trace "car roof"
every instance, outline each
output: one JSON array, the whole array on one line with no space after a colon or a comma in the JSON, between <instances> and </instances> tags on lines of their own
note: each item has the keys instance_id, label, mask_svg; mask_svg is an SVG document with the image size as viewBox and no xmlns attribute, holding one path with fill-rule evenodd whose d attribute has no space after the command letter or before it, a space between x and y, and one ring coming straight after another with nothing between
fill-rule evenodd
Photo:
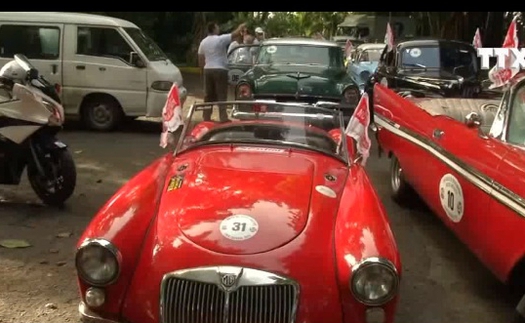
<instances>
[{"instance_id":1,"label":"car roof","mask_svg":"<svg viewBox=\"0 0 525 323\"><path fill-rule=\"evenodd\" d=\"M409 40L401 42L397 45L397 47L401 47L426 46L437 45L446 44L465 45L472 46L472 45L466 42L458 41L454 40L436 39L429 38L427 39L421 39Z\"/></svg>"},{"instance_id":2,"label":"car roof","mask_svg":"<svg viewBox=\"0 0 525 323\"><path fill-rule=\"evenodd\" d=\"M382 43L365 43L360 45L356 48L359 50L377 49L381 49L381 50L385 48L386 44Z\"/></svg>"},{"instance_id":3,"label":"car roof","mask_svg":"<svg viewBox=\"0 0 525 323\"><path fill-rule=\"evenodd\" d=\"M302 38L296 37L298 38L274 38L266 40L261 45L307 45L312 46L333 47L341 47L337 43L332 41L326 40L321 40L309 38Z\"/></svg>"},{"instance_id":4,"label":"car roof","mask_svg":"<svg viewBox=\"0 0 525 323\"><path fill-rule=\"evenodd\" d=\"M61 12L0 12L0 21L25 22L57 23L64 24L100 25L129 28L138 28L136 25L126 20L105 16L92 14Z\"/></svg>"}]
</instances>

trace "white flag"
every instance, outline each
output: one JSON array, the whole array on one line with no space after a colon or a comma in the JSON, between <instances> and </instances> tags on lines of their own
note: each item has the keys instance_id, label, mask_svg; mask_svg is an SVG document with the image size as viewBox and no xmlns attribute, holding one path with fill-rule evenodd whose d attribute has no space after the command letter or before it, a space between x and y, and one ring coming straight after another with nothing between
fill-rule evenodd
<instances>
[{"instance_id":1,"label":"white flag","mask_svg":"<svg viewBox=\"0 0 525 323\"><path fill-rule=\"evenodd\" d=\"M505 68L499 68L497 64L490 70L488 75L493 84L488 88L492 89L495 88L500 87L508 83L520 70L520 68L511 66L516 59L513 53L505 58ZM517 28L516 19L515 17L509 26L502 48L518 48L519 42L517 35Z\"/></svg>"},{"instance_id":2,"label":"white flag","mask_svg":"<svg viewBox=\"0 0 525 323\"><path fill-rule=\"evenodd\" d=\"M163 108L162 115L162 122L163 126L161 135L160 140L160 146L163 148L167 147L168 143L170 143L170 134L176 131L183 123L182 112L182 108L180 103L180 99L178 86L175 82L171 88L168 94L167 100Z\"/></svg>"},{"instance_id":3,"label":"white flag","mask_svg":"<svg viewBox=\"0 0 525 323\"><path fill-rule=\"evenodd\" d=\"M477 28L473 39L473 44L474 48L482 48L482 44L481 39L480 30L481 29Z\"/></svg>"},{"instance_id":4,"label":"white flag","mask_svg":"<svg viewBox=\"0 0 525 323\"><path fill-rule=\"evenodd\" d=\"M387 52L389 52L393 50L394 46L394 35L389 22L388 24L387 22L386 35L385 33L384 43L387 44L388 50L387 48Z\"/></svg>"},{"instance_id":5,"label":"white flag","mask_svg":"<svg viewBox=\"0 0 525 323\"><path fill-rule=\"evenodd\" d=\"M370 121L369 97L365 91L362 96L349 122L345 131L346 135L356 140L357 144L357 148L358 152L362 155L362 159L361 163L364 167L368 158L371 145L371 141L368 135L368 129Z\"/></svg>"}]
</instances>

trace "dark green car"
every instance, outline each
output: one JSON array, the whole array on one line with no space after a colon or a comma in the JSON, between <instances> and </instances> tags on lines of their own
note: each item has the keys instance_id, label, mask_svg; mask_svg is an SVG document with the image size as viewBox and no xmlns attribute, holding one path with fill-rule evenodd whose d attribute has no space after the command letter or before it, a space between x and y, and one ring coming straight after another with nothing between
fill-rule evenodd
<instances>
[{"instance_id":1,"label":"dark green car","mask_svg":"<svg viewBox=\"0 0 525 323\"><path fill-rule=\"evenodd\" d=\"M357 86L348 73L344 65L344 56L340 47L335 42L305 38L282 38L266 40L260 45L242 45L229 52L230 84L234 89L235 100L258 100L282 102L299 102L341 109L346 117L350 117L360 97L360 92Z\"/></svg>"}]
</instances>

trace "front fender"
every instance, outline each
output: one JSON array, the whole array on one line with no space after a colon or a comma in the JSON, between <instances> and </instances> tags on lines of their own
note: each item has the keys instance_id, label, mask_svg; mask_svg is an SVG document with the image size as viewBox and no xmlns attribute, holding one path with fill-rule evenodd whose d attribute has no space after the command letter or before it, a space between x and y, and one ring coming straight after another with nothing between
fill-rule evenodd
<instances>
[{"instance_id":1,"label":"front fender","mask_svg":"<svg viewBox=\"0 0 525 323\"><path fill-rule=\"evenodd\" d=\"M350 174L342 197L335 228L335 245L336 263L338 271L338 279L343 311L346 322L366 322L365 315L367 307L356 300L351 293L349 285L352 267L368 257L380 257L390 260L395 266L399 274L401 273L401 263L399 253L388 220L385 210L366 174L364 168L358 165L353 165L350 170ZM386 322L393 322L397 303L397 295L393 300L382 306L386 315Z\"/></svg>"},{"instance_id":2,"label":"front fender","mask_svg":"<svg viewBox=\"0 0 525 323\"><path fill-rule=\"evenodd\" d=\"M120 251L122 258L119 277L115 283L106 287L106 303L98 309L91 309L98 314L110 318L117 318L130 281L133 275L144 239L151 224L156 215L158 206L163 190L166 174L172 162L173 155L168 153L154 162L136 175L117 191L99 211L88 226L78 241L77 248L87 239L100 238L110 241ZM78 282L82 300L84 301L85 291L89 286L79 279Z\"/></svg>"}]
</instances>

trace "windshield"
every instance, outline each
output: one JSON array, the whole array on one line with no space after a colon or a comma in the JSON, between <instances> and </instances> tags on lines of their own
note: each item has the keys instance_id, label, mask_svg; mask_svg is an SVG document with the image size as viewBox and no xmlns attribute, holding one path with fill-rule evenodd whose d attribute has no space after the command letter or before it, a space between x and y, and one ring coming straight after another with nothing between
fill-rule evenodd
<instances>
[{"instance_id":1,"label":"windshield","mask_svg":"<svg viewBox=\"0 0 525 323\"><path fill-rule=\"evenodd\" d=\"M477 68L476 61L476 57L474 51L465 45L452 45L444 44L440 47L437 46L414 47L407 47L402 50L401 56L401 60L403 67L440 68L451 73L458 71L457 67L462 67L469 73L475 73Z\"/></svg>"},{"instance_id":2,"label":"windshield","mask_svg":"<svg viewBox=\"0 0 525 323\"><path fill-rule=\"evenodd\" d=\"M359 62L379 62L383 49L383 48L379 49L372 49L364 50L361 54L360 59L359 57Z\"/></svg>"},{"instance_id":3,"label":"windshield","mask_svg":"<svg viewBox=\"0 0 525 323\"><path fill-rule=\"evenodd\" d=\"M517 91L512 101L510 115L509 124L508 122L507 141L510 143L521 146L525 146L525 82Z\"/></svg>"},{"instance_id":4,"label":"windshield","mask_svg":"<svg viewBox=\"0 0 525 323\"><path fill-rule=\"evenodd\" d=\"M401 60L403 67L408 67L439 68L440 65L439 60L439 49L438 45L433 47L409 47L403 48L401 55Z\"/></svg>"},{"instance_id":5,"label":"windshield","mask_svg":"<svg viewBox=\"0 0 525 323\"><path fill-rule=\"evenodd\" d=\"M133 40L140 49L142 51L149 61L157 61L164 60L168 59L166 55L158 46L153 40L143 33L140 29L134 28L123 28Z\"/></svg>"},{"instance_id":6,"label":"windshield","mask_svg":"<svg viewBox=\"0 0 525 323\"><path fill-rule=\"evenodd\" d=\"M296 64L321 65L335 67L344 67L343 54L340 48L335 46L326 47L306 45L263 45L260 49L257 64Z\"/></svg>"},{"instance_id":7,"label":"windshield","mask_svg":"<svg viewBox=\"0 0 525 323\"><path fill-rule=\"evenodd\" d=\"M278 148L283 149L302 149L314 151L329 155L348 164L348 152L338 147L346 147L346 136L340 136L344 132L342 115L340 111L305 105L285 103L268 103L244 101L237 101L229 115L231 122L221 123L202 122L202 113L212 107L204 103L191 106L178 146L177 153L193 147L222 144L244 146L257 146L272 149ZM229 104L224 103L218 105L220 109L226 109ZM332 137L328 132L335 130L339 135Z\"/></svg>"}]
</instances>

